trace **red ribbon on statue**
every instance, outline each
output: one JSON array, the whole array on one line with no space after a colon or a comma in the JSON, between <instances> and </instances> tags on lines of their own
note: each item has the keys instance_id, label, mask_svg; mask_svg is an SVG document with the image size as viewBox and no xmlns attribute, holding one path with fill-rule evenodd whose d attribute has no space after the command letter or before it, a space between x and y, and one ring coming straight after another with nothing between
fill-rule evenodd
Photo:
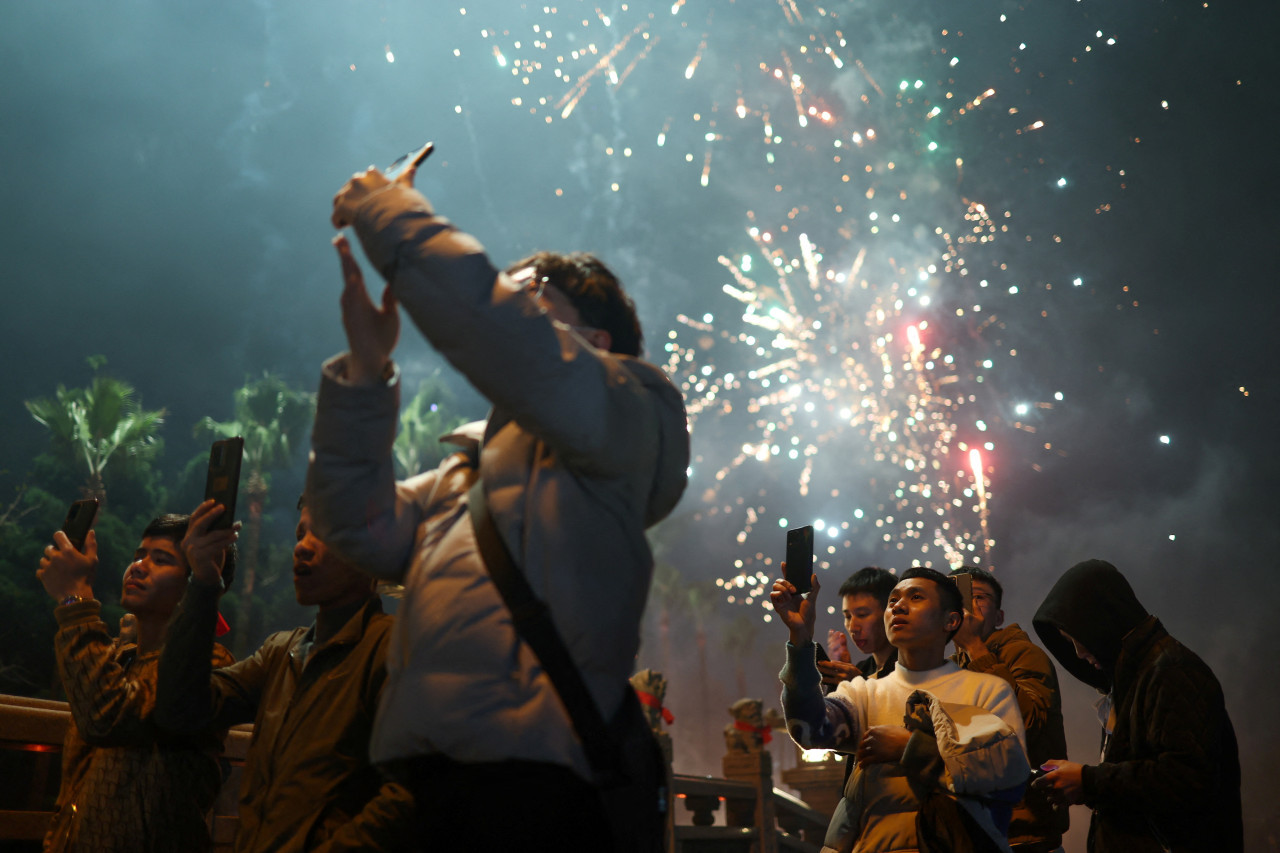
<instances>
[{"instance_id":1,"label":"red ribbon on statue","mask_svg":"<svg viewBox=\"0 0 1280 853\"><path fill-rule=\"evenodd\" d=\"M215 637L221 637L228 633L231 629L229 625L223 617L220 611L217 615L217 621L215 627Z\"/></svg>"},{"instance_id":2,"label":"red ribbon on statue","mask_svg":"<svg viewBox=\"0 0 1280 853\"><path fill-rule=\"evenodd\" d=\"M674 722L674 715L666 708L662 706L657 697L650 693L636 689L635 692L640 703L645 706L656 709L659 711L665 723L669 725Z\"/></svg>"},{"instance_id":3,"label":"red ribbon on statue","mask_svg":"<svg viewBox=\"0 0 1280 853\"><path fill-rule=\"evenodd\" d=\"M738 730L746 732L751 732L762 736L762 744L766 745L770 743L772 738L771 733L771 728L766 725L757 727L742 721L735 721L734 725Z\"/></svg>"}]
</instances>

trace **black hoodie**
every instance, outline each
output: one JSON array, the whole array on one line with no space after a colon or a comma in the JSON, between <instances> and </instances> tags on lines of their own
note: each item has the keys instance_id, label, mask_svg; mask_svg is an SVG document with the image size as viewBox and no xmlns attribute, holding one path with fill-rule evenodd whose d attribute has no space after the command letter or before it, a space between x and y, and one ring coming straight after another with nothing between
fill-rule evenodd
<instances>
[{"instance_id":1,"label":"black hoodie","mask_svg":"<svg viewBox=\"0 0 1280 853\"><path fill-rule=\"evenodd\" d=\"M1169 850L1179 853L1238 853L1243 847L1239 764L1236 740L1218 680L1202 660L1176 640L1141 606L1125 578L1109 563L1094 559L1074 566L1059 579L1032 620L1043 644L1063 667L1085 683L1111 693L1113 730L1105 742L1102 763L1083 766L1082 777L1084 802L1093 809L1088 846L1091 853L1140 853ZM1066 631L1102 664L1102 671L1077 657L1071 644L1059 631Z\"/></svg>"},{"instance_id":2,"label":"black hoodie","mask_svg":"<svg viewBox=\"0 0 1280 853\"><path fill-rule=\"evenodd\" d=\"M1109 692L1123 638L1148 617L1148 613L1138 601L1129 583L1112 564L1099 560L1090 560L1073 566L1056 583L1035 615L1033 624L1042 644L1058 661L1060 665L1079 680L1104 692ZM1103 665L1101 672L1090 663L1077 657L1070 641L1063 637L1059 629L1071 635Z\"/></svg>"}]
</instances>

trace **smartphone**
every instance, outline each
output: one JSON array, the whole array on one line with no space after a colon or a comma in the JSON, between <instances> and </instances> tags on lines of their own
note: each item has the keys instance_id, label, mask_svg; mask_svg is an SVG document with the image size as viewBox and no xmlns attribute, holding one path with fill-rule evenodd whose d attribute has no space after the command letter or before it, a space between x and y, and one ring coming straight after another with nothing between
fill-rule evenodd
<instances>
[{"instance_id":1,"label":"smartphone","mask_svg":"<svg viewBox=\"0 0 1280 853\"><path fill-rule=\"evenodd\" d=\"M965 611L973 614L972 599L972 576L966 573L956 574L951 576L955 582L960 592Z\"/></svg>"},{"instance_id":2,"label":"smartphone","mask_svg":"<svg viewBox=\"0 0 1280 853\"><path fill-rule=\"evenodd\" d=\"M794 585L798 593L805 594L811 590L811 577L813 569L813 538L814 528L810 525L788 530L786 544L786 556L785 579Z\"/></svg>"},{"instance_id":3,"label":"smartphone","mask_svg":"<svg viewBox=\"0 0 1280 853\"><path fill-rule=\"evenodd\" d=\"M434 142L427 142L424 146L399 157L383 172L388 179L394 179L400 174L409 168L416 168L434 151Z\"/></svg>"},{"instance_id":4,"label":"smartphone","mask_svg":"<svg viewBox=\"0 0 1280 853\"><path fill-rule=\"evenodd\" d=\"M211 524L211 529L224 529L230 527L234 519L244 442L242 436L215 441L211 446L204 498L213 499L224 506L226 510Z\"/></svg>"},{"instance_id":5,"label":"smartphone","mask_svg":"<svg viewBox=\"0 0 1280 853\"><path fill-rule=\"evenodd\" d=\"M95 498L74 501L69 508L61 528L77 551L83 552L87 535L94 523L100 506L100 500Z\"/></svg>"}]
</instances>

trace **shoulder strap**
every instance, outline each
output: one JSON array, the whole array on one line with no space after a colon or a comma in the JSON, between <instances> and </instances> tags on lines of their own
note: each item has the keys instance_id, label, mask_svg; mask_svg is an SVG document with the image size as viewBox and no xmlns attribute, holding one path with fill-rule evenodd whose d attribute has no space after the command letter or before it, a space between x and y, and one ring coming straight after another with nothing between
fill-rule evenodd
<instances>
[{"instance_id":1,"label":"shoulder strap","mask_svg":"<svg viewBox=\"0 0 1280 853\"><path fill-rule=\"evenodd\" d=\"M551 617L549 607L536 597L525 576L516 566L498 531L484 494L483 481L478 478L469 492L469 510L482 560L511 614L516 632L533 650L556 690L584 747L589 762L598 776L607 775L617 767L616 755L603 718Z\"/></svg>"}]
</instances>

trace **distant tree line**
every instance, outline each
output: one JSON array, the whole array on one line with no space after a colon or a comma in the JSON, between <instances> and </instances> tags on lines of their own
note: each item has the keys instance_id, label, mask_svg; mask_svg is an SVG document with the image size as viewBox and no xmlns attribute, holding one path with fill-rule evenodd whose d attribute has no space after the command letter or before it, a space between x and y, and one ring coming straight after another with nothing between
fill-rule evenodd
<instances>
[{"instance_id":1,"label":"distant tree line","mask_svg":"<svg viewBox=\"0 0 1280 853\"><path fill-rule=\"evenodd\" d=\"M107 373L105 357L88 358L93 377L85 387L58 386L51 396L24 401L29 415L47 429L48 447L22 472L0 471L0 577L0 692L56 697L60 689L51 645L56 628L53 606L34 575L43 551L73 500L94 496L102 502L95 528L99 543L99 568L94 587L109 626L124 614L119 606L120 582L141 530L152 517L165 512L191 512L203 495L208 453L203 448L180 465L164 459L163 430L173 428L165 408L147 410L133 385ZM232 392L229 420L205 416L189 428L193 439L210 441L237 435L246 439L236 516L243 522L237 580L221 606L231 626L230 645L239 658L252 650L271 632L305 623L312 616L294 603L291 576L295 507L305 473L306 449L315 406L315 393L293 387L278 375L263 372ZM435 438L459 425L452 394L435 376L423 382L402 413L394 453L399 476L410 476L437 464L447 450Z\"/></svg>"}]
</instances>

